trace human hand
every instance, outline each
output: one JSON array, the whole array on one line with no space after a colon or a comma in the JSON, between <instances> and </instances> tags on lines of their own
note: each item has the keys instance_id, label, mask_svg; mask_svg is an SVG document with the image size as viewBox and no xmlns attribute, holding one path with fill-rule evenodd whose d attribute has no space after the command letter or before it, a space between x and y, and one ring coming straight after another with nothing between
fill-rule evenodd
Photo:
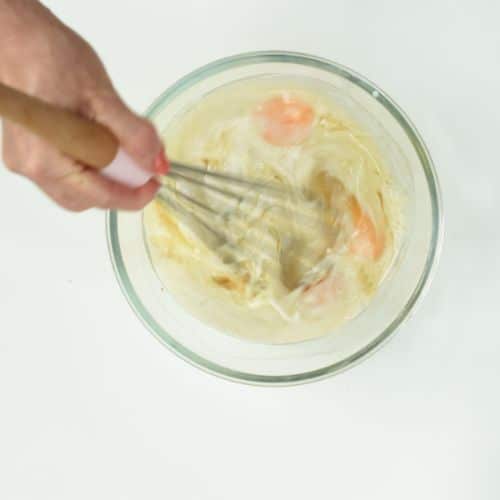
<instances>
[{"instance_id":1,"label":"human hand","mask_svg":"<svg viewBox=\"0 0 500 500\"><path fill-rule=\"evenodd\" d=\"M100 60L91 47L79 36L63 24L38 2L31 0L0 0L0 81L49 102L77 112L101 123L114 133L122 148L143 168L149 171L161 170L165 163L162 144L152 124L131 112L117 94ZM154 179L138 189L132 189L104 177L95 171L70 159L33 134L13 123L5 122L3 128L3 159L9 169L29 178L62 207L74 211L81 211L92 207L131 210L140 209L152 199L159 187Z\"/></svg>"}]
</instances>

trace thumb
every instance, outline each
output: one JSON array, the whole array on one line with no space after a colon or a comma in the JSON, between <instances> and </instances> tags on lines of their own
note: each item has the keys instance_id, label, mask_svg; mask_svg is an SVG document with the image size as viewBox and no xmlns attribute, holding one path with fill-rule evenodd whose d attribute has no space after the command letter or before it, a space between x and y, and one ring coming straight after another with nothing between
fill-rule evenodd
<instances>
[{"instance_id":1,"label":"thumb","mask_svg":"<svg viewBox=\"0 0 500 500\"><path fill-rule=\"evenodd\" d=\"M160 174L164 174L168 168L168 164L164 154L164 150L162 142L152 123L148 120L141 117L130 110L116 93L111 92L94 96L91 106L95 120L108 128L116 137L119 141L122 149L145 170Z\"/></svg>"}]
</instances>

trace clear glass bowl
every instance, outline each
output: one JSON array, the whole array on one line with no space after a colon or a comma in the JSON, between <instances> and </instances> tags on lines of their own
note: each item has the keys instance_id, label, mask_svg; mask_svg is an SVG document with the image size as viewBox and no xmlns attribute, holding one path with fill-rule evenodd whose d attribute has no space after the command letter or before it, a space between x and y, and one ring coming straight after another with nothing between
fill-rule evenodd
<instances>
[{"instance_id":1,"label":"clear glass bowl","mask_svg":"<svg viewBox=\"0 0 500 500\"><path fill-rule=\"evenodd\" d=\"M371 302L361 314L326 336L294 344L272 345L249 342L218 332L192 317L176 303L160 282L150 261L143 232L142 213L110 211L107 216L107 230L110 253L118 281L129 303L147 328L169 349L195 366L228 379L255 384L279 385L301 383L327 377L356 364L387 341L414 308L428 286L439 252L442 228L442 213L438 182L431 158L419 134L398 106L379 88L351 70L330 61L307 55L282 52L261 52L238 55L213 62L187 75L162 94L148 110L147 115L161 131L180 113L213 89L240 79L274 75L318 80L323 86L327 85L337 100L350 108L372 132L391 169L405 191L407 199L407 224L405 241L389 273Z\"/></svg>"}]
</instances>

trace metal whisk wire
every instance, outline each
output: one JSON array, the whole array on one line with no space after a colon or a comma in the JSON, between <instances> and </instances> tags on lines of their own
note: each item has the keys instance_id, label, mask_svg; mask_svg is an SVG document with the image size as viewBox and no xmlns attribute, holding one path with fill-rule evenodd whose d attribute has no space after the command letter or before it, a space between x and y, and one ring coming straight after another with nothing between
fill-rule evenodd
<instances>
[{"instance_id":1,"label":"metal whisk wire","mask_svg":"<svg viewBox=\"0 0 500 500\"><path fill-rule=\"evenodd\" d=\"M323 215L321 211L299 203L300 195L285 187L271 182L243 178L229 174L207 170L203 168L171 161L170 170L158 195L158 199L178 214L199 237L212 248L230 251L237 259L241 254L265 257L275 256L280 251L276 247L276 241L272 237L265 225L256 220L248 227L248 211L257 197L266 202L259 213L261 217L266 215L266 211L272 212L274 217L281 217L288 222L292 219L302 221L302 229L310 229L312 234L323 221ZM213 206L207 199L203 200L182 190L182 183L188 186L202 188L204 193L218 198ZM237 239L231 231L236 228L244 232L244 236ZM314 264L307 259L298 257L304 267L310 267Z\"/></svg>"}]
</instances>

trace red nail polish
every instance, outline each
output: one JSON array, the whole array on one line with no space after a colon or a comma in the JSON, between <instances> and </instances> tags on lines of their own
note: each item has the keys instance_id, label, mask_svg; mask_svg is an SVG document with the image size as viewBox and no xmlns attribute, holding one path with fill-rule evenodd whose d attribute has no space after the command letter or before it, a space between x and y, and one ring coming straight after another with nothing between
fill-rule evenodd
<instances>
[{"instance_id":1,"label":"red nail polish","mask_svg":"<svg viewBox=\"0 0 500 500\"><path fill-rule=\"evenodd\" d=\"M165 175L168 173L169 169L169 163L167 158L166 157L164 150L162 150L158 155L155 160L155 162L154 169L156 174L161 175Z\"/></svg>"}]
</instances>

